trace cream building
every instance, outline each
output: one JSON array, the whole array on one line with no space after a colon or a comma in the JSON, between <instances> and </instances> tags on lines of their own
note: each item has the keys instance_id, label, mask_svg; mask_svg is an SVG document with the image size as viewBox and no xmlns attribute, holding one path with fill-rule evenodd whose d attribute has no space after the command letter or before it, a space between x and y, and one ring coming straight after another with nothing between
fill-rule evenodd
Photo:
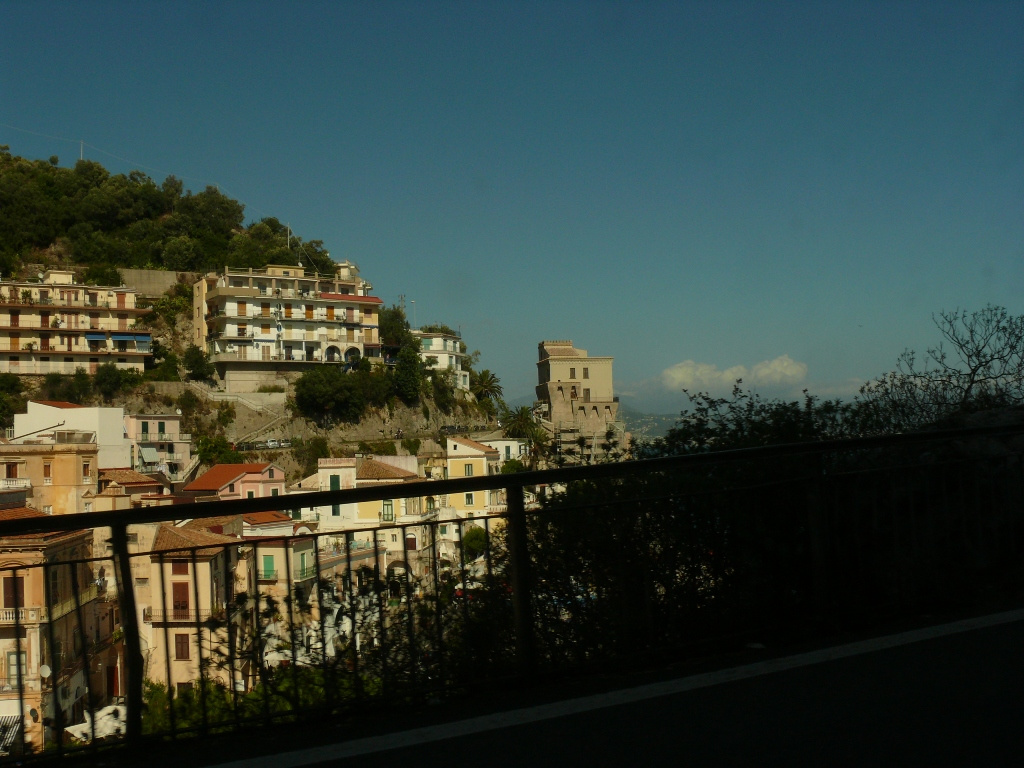
<instances>
[{"instance_id":1,"label":"cream building","mask_svg":"<svg viewBox=\"0 0 1024 768\"><path fill-rule=\"evenodd\" d=\"M92 531L0 536L0 560L3 605L0 610L0 724L5 729L23 724L26 742L41 750L45 738L53 738L53 732L44 733L44 722L54 722L58 707L64 726L82 722L88 692L101 707L117 689L118 669L107 651L113 622L101 615L98 589L86 560L92 555ZM94 646L95 665L84 671L77 660L83 636ZM22 507L0 509L0 520L40 515L38 511ZM104 666L113 671L111 676L101 671ZM107 690L108 682L115 687Z\"/></svg>"},{"instance_id":2,"label":"cream building","mask_svg":"<svg viewBox=\"0 0 1024 768\"><path fill-rule=\"evenodd\" d=\"M98 451L93 433L67 433L59 435L58 443L14 444L0 443L0 463L3 475L0 486L6 489L21 489L27 493L28 505L45 514L71 514L94 511L89 496L97 491Z\"/></svg>"},{"instance_id":3,"label":"cream building","mask_svg":"<svg viewBox=\"0 0 1024 768\"><path fill-rule=\"evenodd\" d=\"M0 281L0 371L18 374L74 373L80 367L94 374L100 364L113 363L120 369L143 370L145 358L151 355L151 333L135 327L137 319L148 310L136 306L134 288L75 284L73 271L48 270L35 281Z\"/></svg>"},{"instance_id":4,"label":"cream building","mask_svg":"<svg viewBox=\"0 0 1024 768\"><path fill-rule=\"evenodd\" d=\"M317 363L351 364L363 357L380 358L379 311L383 301L368 294L373 287L359 275L358 266L346 261L338 264L334 275L308 274L303 267L270 265L264 270L231 270L209 274L194 285L194 344L206 350L228 392L253 392L263 385L285 383L287 372L300 372Z\"/></svg>"},{"instance_id":5,"label":"cream building","mask_svg":"<svg viewBox=\"0 0 1024 768\"><path fill-rule=\"evenodd\" d=\"M546 340L539 344L537 399L534 411L541 417L541 423L554 438L558 446L585 461L603 453L601 446L605 441L610 430L620 439L624 433L622 424L618 419L618 398L614 396L613 377L613 357L590 357L586 350L574 347L571 340Z\"/></svg>"}]
</instances>

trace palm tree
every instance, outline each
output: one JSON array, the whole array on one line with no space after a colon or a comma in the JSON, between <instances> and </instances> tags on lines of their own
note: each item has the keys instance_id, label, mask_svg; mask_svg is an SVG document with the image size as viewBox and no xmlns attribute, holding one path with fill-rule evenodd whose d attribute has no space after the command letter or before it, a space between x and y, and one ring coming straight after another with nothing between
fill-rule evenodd
<instances>
[{"instance_id":1,"label":"palm tree","mask_svg":"<svg viewBox=\"0 0 1024 768\"><path fill-rule=\"evenodd\" d=\"M479 401L485 399L494 401L502 396L503 390L500 384L500 379L488 369L484 369L479 372L471 372L470 381L470 390L476 397Z\"/></svg>"},{"instance_id":2,"label":"palm tree","mask_svg":"<svg viewBox=\"0 0 1024 768\"><path fill-rule=\"evenodd\" d=\"M524 439L528 441L531 468L535 468L548 440L548 435L544 428L536 422L532 409L528 406L521 406L513 410L501 403L501 423L504 436L510 438L517 438Z\"/></svg>"}]
</instances>

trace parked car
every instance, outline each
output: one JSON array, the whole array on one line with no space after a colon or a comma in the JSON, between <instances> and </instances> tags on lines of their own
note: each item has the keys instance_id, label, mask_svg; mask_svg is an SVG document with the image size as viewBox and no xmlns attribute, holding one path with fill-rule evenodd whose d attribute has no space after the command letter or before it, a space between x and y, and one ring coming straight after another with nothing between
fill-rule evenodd
<instances>
[{"instance_id":1,"label":"parked car","mask_svg":"<svg viewBox=\"0 0 1024 768\"><path fill-rule=\"evenodd\" d=\"M254 448L256 450L267 450L268 446L267 442L263 441L256 441Z\"/></svg>"},{"instance_id":2,"label":"parked car","mask_svg":"<svg viewBox=\"0 0 1024 768\"><path fill-rule=\"evenodd\" d=\"M266 444L268 449L277 449L281 447L280 442L276 439L269 439Z\"/></svg>"},{"instance_id":3,"label":"parked car","mask_svg":"<svg viewBox=\"0 0 1024 768\"><path fill-rule=\"evenodd\" d=\"M291 448L291 439L281 439L279 445L280 448Z\"/></svg>"}]
</instances>

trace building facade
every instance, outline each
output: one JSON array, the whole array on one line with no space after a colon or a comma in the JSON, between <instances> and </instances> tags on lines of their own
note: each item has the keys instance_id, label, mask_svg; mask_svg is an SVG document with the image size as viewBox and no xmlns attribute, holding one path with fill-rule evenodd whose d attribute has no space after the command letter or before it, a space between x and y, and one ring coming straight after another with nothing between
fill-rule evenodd
<instances>
[{"instance_id":1,"label":"building facade","mask_svg":"<svg viewBox=\"0 0 1024 768\"><path fill-rule=\"evenodd\" d=\"M419 330L413 330L412 334L420 340L421 347L419 353L420 358L430 371L441 371L450 370L454 378L453 382L456 388L465 391L469 391L469 372L462 369L462 363L466 355L463 351L462 341L460 334Z\"/></svg>"},{"instance_id":2,"label":"building facade","mask_svg":"<svg viewBox=\"0 0 1024 768\"><path fill-rule=\"evenodd\" d=\"M180 431L180 414L142 414L124 416L124 431L130 444L130 467L143 474L161 472L173 481L179 481L186 476L192 464L192 435Z\"/></svg>"},{"instance_id":3,"label":"building facade","mask_svg":"<svg viewBox=\"0 0 1024 768\"><path fill-rule=\"evenodd\" d=\"M379 311L383 301L368 294L373 287L359 275L357 266L347 261L338 264L334 275L308 274L303 267L270 265L264 270L231 270L208 274L194 285L194 343L207 352L228 392L255 392L261 386L284 383L288 372L300 372L314 364L352 364L364 357L380 358Z\"/></svg>"},{"instance_id":4,"label":"building facade","mask_svg":"<svg viewBox=\"0 0 1024 768\"><path fill-rule=\"evenodd\" d=\"M537 399L534 409L542 424L553 437L557 448L564 450L566 456L576 456L586 461L603 452L601 446L608 443L607 436L611 430L619 439L624 433L623 426L618 417L618 398L614 396L613 375L613 357L590 357L586 350L574 347L571 340L547 340L539 343Z\"/></svg>"},{"instance_id":5,"label":"building facade","mask_svg":"<svg viewBox=\"0 0 1024 768\"><path fill-rule=\"evenodd\" d=\"M19 374L74 373L79 367L94 374L100 364L113 363L120 369L143 370L145 359L151 355L151 333L135 327L137 319L148 310L136 306L134 288L87 285L74 282L73 271L48 270L35 281L0 281L0 371Z\"/></svg>"},{"instance_id":6,"label":"building facade","mask_svg":"<svg viewBox=\"0 0 1024 768\"><path fill-rule=\"evenodd\" d=\"M131 453L130 442L126 437L123 423L124 413L121 407L86 407L67 402L29 400L25 414L16 414L14 418L13 443L58 443L66 441L69 434L92 434L98 450L99 466L103 468L129 467Z\"/></svg>"}]
</instances>

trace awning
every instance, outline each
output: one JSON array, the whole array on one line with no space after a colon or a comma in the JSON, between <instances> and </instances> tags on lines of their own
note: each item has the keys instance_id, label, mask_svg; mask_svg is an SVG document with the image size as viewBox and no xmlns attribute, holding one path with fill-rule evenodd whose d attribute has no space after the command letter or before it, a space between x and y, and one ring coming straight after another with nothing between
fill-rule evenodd
<instances>
[{"instance_id":1,"label":"awning","mask_svg":"<svg viewBox=\"0 0 1024 768\"><path fill-rule=\"evenodd\" d=\"M19 734L21 718L16 715L0 717L0 754L8 754Z\"/></svg>"},{"instance_id":2,"label":"awning","mask_svg":"<svg viewBox=\"0 0 1024 768\"><path fill-rule=\"evenodd\" d=\"M156 450L151 447L142 446L140 449L143 461L149 464L154 464L159 462L159 457Z\"/></svg>"},{"instance_id":3,"label":"awning","mask_svg":"<svg viewBox=\"0 0 1024 768\"><path fill-rule=\"evenodd\" d=\"M111 333L111 338L115 340L122 341L132 341L136 338L134 334L122 333Z\"/></svg>"},{"instance_id":4,"label":"awning","mask_svg":"<svg viewBox=\"0 0 1024 768\"><path fill-rule=\"evenodd\" d=\"M102 341L106 340L106 333L86 333L86 339L90 341Z\"/></svg>"},{"instance_id":5,"label":"awning","mask_svg":"<svg viewBox=\"0 0 1024 768\"><path fill-rule=\"evenodd\" d=\"M138 342L144 342L149 343L151 340L151 336L147 334L148 335L135 335L134 339Z\"/></svg>"}]
</instances>

